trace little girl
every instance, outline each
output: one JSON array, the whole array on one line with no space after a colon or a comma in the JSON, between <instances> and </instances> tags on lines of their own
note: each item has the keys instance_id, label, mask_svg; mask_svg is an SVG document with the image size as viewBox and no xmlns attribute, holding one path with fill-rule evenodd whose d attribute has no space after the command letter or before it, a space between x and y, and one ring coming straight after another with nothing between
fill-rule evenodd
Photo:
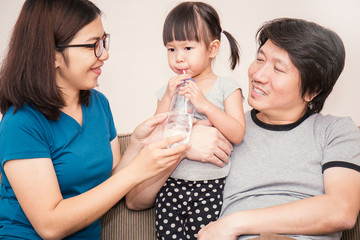
<instances>
[{"instance_id":1,"label":"little girl","mask_svg":"<svg viewBox=\"0 0 360 240\"><path fill-rule=\"evenodd\" d=\"M221 33L225 34L229 41L231 50L231 70L235 68L239 61L239 53L238 44L231 34L221 28L219 17L215 9L211 6L202 2L183 2L178 5L170 12L165 21L163 29L163 40L168 52L168 63L170 67L177 75L169 80L168 84L164 86L157 93L158 101L156 114L169 111L172 99L178 85L182 84L187 79L191 78L195 81L187 81L187 85L180 87L180 93L189 99L195 107L195 117L199 123L207 122L218 129L228 140L234 144L240 143L244 137L245 125L241 89L236 81L230 78L217 76L212 69L211 63L218 53L220 46ZM156 227L158 239L197 239L197 234L199 230L210 222L216 220L221 210L223 186L230 169L230 164L220 167L207 163L183 159L158 193L156 201Z\"/></svg>"}]
</instances>

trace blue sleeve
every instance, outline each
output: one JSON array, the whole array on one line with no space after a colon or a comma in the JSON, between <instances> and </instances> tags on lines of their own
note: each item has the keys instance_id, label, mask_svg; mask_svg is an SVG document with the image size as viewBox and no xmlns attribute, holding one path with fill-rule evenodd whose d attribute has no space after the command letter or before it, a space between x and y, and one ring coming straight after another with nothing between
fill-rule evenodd
<instances>
[{"instance_id":1,"label":"blue sleeve","mask_svg":"<svg viewBox=\"0 0 360 240\"><path fill-rule=\"evenodd\" d=\"M110 141L112 141L117 135L117 131L114 123L113 116L109 105L109 123L110 137Z\"/></svg>"},{"instance_id":2,"label":"blue sleeve","mask_svg":"<svg viewBox=\"0 0 360 240\"><path fill-rule=\"evenodd\" d=\"M44 126L47 122L42 122L44 116L39 115L35 112L25 110L27 109L18 110L14 115L10 109L5 114L0 124L0 147L1 145L0 158L1 166L3 166L6 161L16 159L46 158L51 158L49 147L48 140L44 130Z\"/></svg>"},{"instance_id":3,"label":"blue sleeve","mask_svg":"<svg viewBox=\"0 0 360 240\"><path fill-rule=\"evenodd\" d=\"M102 93L95 90L93 90L92 94L95 94L99 96L100 101L103 106L105 112L108 119L108 124L110 135L110 139L108 140L112 141L117 135L117 131L115 126L113 117L109 102L105 95Z\"/></svg>"}]
</instances>

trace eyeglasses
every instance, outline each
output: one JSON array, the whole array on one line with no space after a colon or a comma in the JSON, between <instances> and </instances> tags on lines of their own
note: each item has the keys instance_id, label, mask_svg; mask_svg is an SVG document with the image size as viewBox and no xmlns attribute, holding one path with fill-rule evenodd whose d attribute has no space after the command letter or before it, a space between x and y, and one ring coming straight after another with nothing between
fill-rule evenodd
<instances>
[{"instance_id":1,"label":"eyeglasses","mask_svg":"<svg viewBox=\"0 0 360 240\"><path fill-rule=\"evenodd\" d=\"M108 51L109 51L110 39L110 34L105 34L103 39L101 39L97 40L94 44L86 44L68 45L58 45L55 47L59 48L78 47L85 47L92 48L94 49L94 53L97 58L101 57L104 48Z\"/></svg>"}]
</instances>

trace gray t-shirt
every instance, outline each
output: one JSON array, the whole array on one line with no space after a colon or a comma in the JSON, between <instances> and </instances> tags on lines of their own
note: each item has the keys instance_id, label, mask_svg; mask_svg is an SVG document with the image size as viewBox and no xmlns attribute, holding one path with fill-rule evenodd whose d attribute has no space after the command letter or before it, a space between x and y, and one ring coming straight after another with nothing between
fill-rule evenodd
<instances>
[{"instance_id":1,"label":"gray t-shirt","mask_svg":"<svg viewBox=\"0 0 360 240\"><path fill-rule=\"evenodd\" d=\"M188 159L183 159L176 168L171 175L172 179L173 178L196 181L199 180L208 180L222 178L227 176L229 172L230 168L230 163L221 168L209 163L205 163L197 161L193 161ZM210 90L205 94L206 98L224 112L224 102L226 98L232 94L235 90L240 89L238 82L231 78L227 77L221 77L219 76L214 83ZM199 112L195 109L194 117L198 120L208 119L205 114ZM156 95L160 101L166 90L167 84L160 89L156 93Z\"/></svg>"},{"instance_id":2,"label":"gray t-shirt","mask_svg":"<svg viewBox=\"0 0 360 240\"><path fill-rule=\"evenodd\" d=\"M305 116L296 123L288 125L270 125L260 122L256 117L256 111L246 112L246 129L243 142L235 146L231 156L232 167L226 181L224 192L224 201L220 217L234 212L268 207L324 194L323 171L331 167L344 167L354 169L360 172L360 131L350 118L336 117L328 115L316 114ZM312 239L331 240L340 239L341 233L322 236L289 236L299 240ZM242 236L237 239L249 239L249 236Z\"/></svg>"}]
</instances>

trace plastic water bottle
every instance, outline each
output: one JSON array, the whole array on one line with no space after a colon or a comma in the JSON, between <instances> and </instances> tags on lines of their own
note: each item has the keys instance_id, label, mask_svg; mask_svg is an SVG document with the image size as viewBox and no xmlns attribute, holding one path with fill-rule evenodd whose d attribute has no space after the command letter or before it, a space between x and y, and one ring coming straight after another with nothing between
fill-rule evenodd
<instances>
[{"instance_id":1,"label":"plastic water bottle","mask_svg":"<svg viewBox=\"0 0 360 240\"><path fill-rule=\"evenodd\" d=\"M183 141L173 144L167 147L173 147L181 144L188 143L190 139L190 135L194 117L194 107L190 100L184 96L179 94L179 90L180 86L179 85L174 96L173 96L170 110L166 124L164 134L164 138L172 136L185 134L187 137ZM185 80L182 86L187 84ZM193 79L187 79L193 81Z\"/></svg>"}]
</instances>

